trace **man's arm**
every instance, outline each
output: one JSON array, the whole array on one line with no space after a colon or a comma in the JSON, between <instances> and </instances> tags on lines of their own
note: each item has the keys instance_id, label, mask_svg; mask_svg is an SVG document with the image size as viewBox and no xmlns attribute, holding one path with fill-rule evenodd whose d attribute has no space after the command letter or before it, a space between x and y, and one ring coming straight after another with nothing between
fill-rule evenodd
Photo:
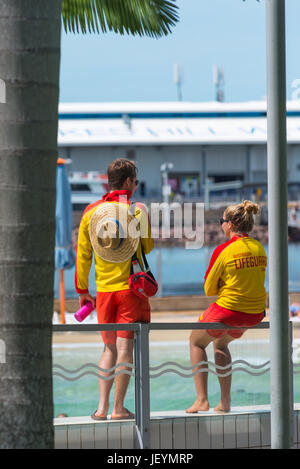
<instances>
[{"instance_id":1,"label":"man's arm","mask_svg":"<svg viewBox=\"0 0 300 469\"><path fill-rule=\"evenodd\" d=\"M94 298L88 293L84 294L79 294L79 302L80 308L86 304L87 302L91 302L93 305L95 309L96 307L96 302L95 298Z\"/></svg>"},{"instance_id":2,"label":"man's arm","mask_svg":"<svg viewBox=\"0 0 300 469\"><path fill-rule=\"evenodd\" d=\"M140 210L139 222L140 224L140 231L141 241L143 248L145 254L147 254L152 251L152 250L154 246L154 242L152 238L151 230L150 219L147 207L143 204L141 203L137 203L136 205Z\"/></svg>"},{"instance_id":3,"label":"man's arm","mask_svg":"<svg viewBox=\"0 0 300 469\"><path fill-rule=\"evenodd\" d=\"M77 249L76 253L75 274L75 286L76 292L80 295L79 300L81 306L88 301L92 301L94 305L95 301L90 295L89 292L89 274L92 262L93 249L90 240L88 228L88 222L87 217L83 216L80 224L78 236Z\"/></svg>"}]
</instances>

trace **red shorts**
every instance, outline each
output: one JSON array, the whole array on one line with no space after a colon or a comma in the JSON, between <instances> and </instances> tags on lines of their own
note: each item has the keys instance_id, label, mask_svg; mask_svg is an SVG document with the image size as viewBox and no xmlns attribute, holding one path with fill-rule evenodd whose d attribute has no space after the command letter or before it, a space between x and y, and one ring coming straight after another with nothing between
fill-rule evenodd
<instances>
[{"instance_id":1,"label":"red shorts","mask_svg":"<svg viewBox=\"0 0 300 469\"><path fill-rule=\"evenodd\" d=\"M141 322L150 322L150 306L148 298L141 298L136 295L130 290L121 290L123 291L109 292L97 292L96 304L98 324L111 323L115 323L119 324ZM105 344L116 344L116 337L120 337L130 339L134 336L133 331L102 331L101 334Z\"/></svg>"},{"instance_id":2,"label":"red shorts","mask_svg":"<svg viewBox=\"0 0 300 469\"><path fill-rule=\"evenodd\" d=\"M265 316L265 312L255 314L243 313L245 312L232 311L222 307L215 303L212 303L207 310L202 313L198 320L200 322L209 322L207 323L219 322L224 324L228 326L237 327L242 327L245 329L217 329L207 330L207 333L213 337L219 338L226 334L227 334L234 338L240 338L246 330L246 328L255 326L262 321Z\"/></svg>"}]
</instances>

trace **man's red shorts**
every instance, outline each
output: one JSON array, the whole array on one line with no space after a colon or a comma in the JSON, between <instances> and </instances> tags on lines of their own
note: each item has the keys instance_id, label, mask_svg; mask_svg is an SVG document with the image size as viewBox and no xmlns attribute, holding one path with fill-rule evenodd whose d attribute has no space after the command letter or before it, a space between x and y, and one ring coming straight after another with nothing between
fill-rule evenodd
<instances>
[{"instance_id":1,"label":"man's red shorts","mask_svg":"<svg viewBox=\"0 0 300 469\"><path fill-rule=\"evenodd\" d=\"M222 307L215 303L212 303L207 310L202 313L198 320L200 322L206 322L210 323L219 322L224 324L228 326L237 327L242 327L245 329L217 329L207 330L207 333L213 337L217 338L221 337L226 334L227 334L234 338L240 338L246 330L246 328L254 326L262 321L265 315L265 312L255 314L243 313L245 312L232 311Z\"/></svg>"},{"instance_id":2,"label":"man's red shorts","mask_svg":"<svg viewBox=\"0 0 300 469\"><path fill-rule=\"evenodd\" d=\"M150 306L148 298L141 298L136 295L130 290L121 290L123 291L109 292L97 292L96 304L98 324L109 323L117 323L115 324L142 322L150 322ZM117 337L132 339L134 334L133 331L102 331L101 334L105 344L115 344Z\"/></svg>"}]
</instances>

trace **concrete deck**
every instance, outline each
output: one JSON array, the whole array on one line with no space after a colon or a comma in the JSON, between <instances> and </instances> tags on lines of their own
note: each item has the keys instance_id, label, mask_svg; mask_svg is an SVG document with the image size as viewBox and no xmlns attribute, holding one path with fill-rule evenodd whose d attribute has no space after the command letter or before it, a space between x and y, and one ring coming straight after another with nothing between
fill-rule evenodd
<instances>
[{"instance_id":1,"label":"concrete deck","mask_svg":"<svg viewBox=\"0 0 300 469\"><path fill-rule=\"evenodd\" d=\"M246 407L236 407L226 414L217 414L212 410L196 414L187 414L181 410L175 411L151 412L151 449L225 449L236 448L257 449L270 448L271 443L270 428L270 406L250 406ZM88 416L81 417L54 418L55 439L55 449L136 449L135 428L135 420L111 421L111 420L96 422ZM295 404L294 439L294 448L300 448L300 404Z\"/></svg>"}]
</instances>

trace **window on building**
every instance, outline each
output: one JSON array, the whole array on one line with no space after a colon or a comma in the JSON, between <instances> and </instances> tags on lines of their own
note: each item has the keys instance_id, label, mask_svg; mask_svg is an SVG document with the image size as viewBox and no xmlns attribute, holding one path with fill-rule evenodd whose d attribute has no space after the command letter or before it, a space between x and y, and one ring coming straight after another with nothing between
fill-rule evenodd
<instances>
[{"instance_id":1,"label":"window on building","mask_svg":"<svg viewBox=\"0 0 300 469\"><path fill-rule=\"evenodd\" d=\"M243 181L244 179L244 174L209 174L208 177L211 181L212 182L217 183L235 181Z\"/></svg>"},{"instance_id":2,"label":"window on building","mask_svg":"<svg viewBox=\"0 0 300 469\"><path fill-rule=\"evenodd\" d=\"M128 149L130 150L126 150L126 158L130 160L134 160L135 158L135 150L133 149Z\"/></svg>"},{"instance_id":3,"label":"window on building","mask_svg":"<svg viewBox=\"0 0 300 469\"><path fill-rule=\"evenodd\" d=\"M177 194L187 197L194 197L199 195L200 191L200 174L197 172L179 172L175 173L171 172L168 175L168 182L171 187L172 193L176 195Z\"/></svg>"},{"instance_id":4,"label":"window on building","mask_svg":"<svg viewBox=\"0 0 300 469\"><path fill-rule=\"evenodd\" d=\"M209 173L208 176L209 182L217 184L235 182L239 181L244 182L244 174L213 174ZM235 197L240 190L240 188L232 187L220 188L219 188L210 192L210 196L213 198L224 199L224 200L229 197Z\"/></svg>"}]
</instances>

